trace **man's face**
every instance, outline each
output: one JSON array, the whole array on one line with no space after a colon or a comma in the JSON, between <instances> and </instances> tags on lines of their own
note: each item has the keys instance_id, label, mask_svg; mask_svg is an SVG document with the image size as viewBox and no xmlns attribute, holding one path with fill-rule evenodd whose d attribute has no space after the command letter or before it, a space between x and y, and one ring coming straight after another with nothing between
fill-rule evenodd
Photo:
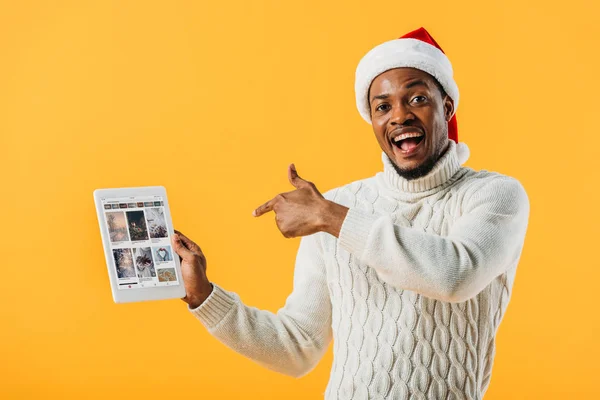
<instances>
[{"instance_id":1,"label":"man's face","mask_svg":"<svg viewBox=\"0 0 600 400\"><path fill-rule=\"evenodd\" d=\"M395 166L396 171L406 179L413 179L426 175L446 149L448 142L448 123L453 111L453 103L450 97L442 94L433 77L426 72L413 68L395 68L382 73L373 80L369 92L370 109L373 129L380 146ZM417 136L395 142L394 139L407 133Z\"/></svg>"}]
</instances>

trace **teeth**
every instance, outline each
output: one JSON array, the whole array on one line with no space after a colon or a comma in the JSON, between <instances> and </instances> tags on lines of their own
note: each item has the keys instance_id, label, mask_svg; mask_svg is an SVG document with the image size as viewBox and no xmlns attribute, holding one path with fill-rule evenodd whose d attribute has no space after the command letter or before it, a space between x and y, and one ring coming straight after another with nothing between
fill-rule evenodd
<instances>
[{"instance_id":1,"label":"teeth","mask_svg":"<svg viewBox=\"0 0 600 400\"><path fill-rule=\"evenodd\" d=\"M396 142L412 137L420 137L424 135L422 133L414 132L410 132L408 133L402 134L393 138L393 141Z\"/></svg>"}]
</instances>

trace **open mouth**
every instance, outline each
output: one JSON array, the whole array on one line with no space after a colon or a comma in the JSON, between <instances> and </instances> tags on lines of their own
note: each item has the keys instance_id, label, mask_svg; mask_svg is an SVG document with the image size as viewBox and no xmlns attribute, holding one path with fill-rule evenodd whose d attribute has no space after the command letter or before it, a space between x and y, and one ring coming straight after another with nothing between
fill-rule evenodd
<instances>
[{"instance_id":1,"label":"open mouth","mask_svg":"<svg viewBox=\"0 0 600 400\"><path fill-rule=\"evenodd\" d=\"M423 140L426 136L424 135L414 137L410 137L396 141L392 140L392 145L399 149L403 153L412 153Z\"/></svg>"}]
</instances>

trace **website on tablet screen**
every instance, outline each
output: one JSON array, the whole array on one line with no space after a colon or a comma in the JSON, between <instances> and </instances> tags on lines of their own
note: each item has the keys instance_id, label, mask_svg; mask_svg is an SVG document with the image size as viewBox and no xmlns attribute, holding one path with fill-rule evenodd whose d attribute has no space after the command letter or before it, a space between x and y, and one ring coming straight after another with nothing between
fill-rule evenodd
<instances>
[{"instance_id":1,"label":"website on tablet screen","mask_svg":"<svg viewBox=\"0 0 600 400\"><path fill-rule=\"evenodd\" d=\"M110 241L110 246L115 264L119 290L175 285L179 284L175 268L174 256L167 227L162 196L140 196L136 197L102 199L102 203Z\"/></svg>"}]
</instances>

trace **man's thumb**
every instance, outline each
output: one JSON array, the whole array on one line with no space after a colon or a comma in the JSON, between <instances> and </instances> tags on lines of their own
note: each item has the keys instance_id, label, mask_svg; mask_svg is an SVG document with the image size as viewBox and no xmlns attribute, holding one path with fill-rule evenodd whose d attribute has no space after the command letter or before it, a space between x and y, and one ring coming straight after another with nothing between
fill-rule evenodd
<instances>
[{"instance_id":1,"label":"man's thumb","mask_svg":"<svg viewBox=\"0 0 600 400\"><path fill-rule=\"evenodd\" d=\"M295 165L293 163L289 166L288 171L288 177L290 182L293 186L297 188L301 188L308 184L308 182L301 178L299 176L296 169Z\"/></svg>"},{"instance_id":2,"label":"man's thumb","mask_svg":"<svg viewBox=\"0 0 600 400\"><path fill-rule=\"evenodd\" d=\"M187 257L193 256L193 253L185 246L181 240L181 239L177 233L174 233L172 237L172 244L174 249L177 254L183 258L189 258Z\"/></svg>"}]
</instances>

